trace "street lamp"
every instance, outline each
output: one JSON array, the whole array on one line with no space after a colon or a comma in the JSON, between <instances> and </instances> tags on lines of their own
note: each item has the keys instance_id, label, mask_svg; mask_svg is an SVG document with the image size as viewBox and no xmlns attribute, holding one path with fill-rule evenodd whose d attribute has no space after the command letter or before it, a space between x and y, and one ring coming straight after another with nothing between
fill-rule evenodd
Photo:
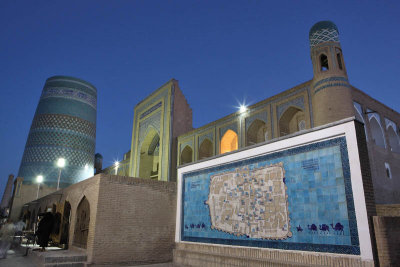
<instances>
[{"instance_id":1,"label":"street lamp","mask_svg":"<svg viewBox=\"0 0 400 267\"><path fill-rule=\"evenodd\" d=\"M43 177L42 175L38 175L36 178L37 183L38 183L37 198L38 199L40 187L40 185L43 181Z\"/></svg>"},{"instance_id":2,"label":"street lamp","mask_svg":"<svg viewBox=\"0 0 400 267\"><path fill-rule=\"evenodd\" d=\"M59 186L61 175L62 168L65 167L65 162L66 162L64 158L59 158L57 162L57 166L59 167L59 173L57 186L57 190L59 190Z\"/></svg>"},{"instance_id":3,"label":"street lamp","mask_svg":"<svg viewBox=\"0 0 400 267\"><path fill-rule=\"evenodd\" d=\"M114 163L116 167L115 171L115 175L117 175L119 165L119 161L115 161L115 163Z\"/></svg>"}]
</instances>

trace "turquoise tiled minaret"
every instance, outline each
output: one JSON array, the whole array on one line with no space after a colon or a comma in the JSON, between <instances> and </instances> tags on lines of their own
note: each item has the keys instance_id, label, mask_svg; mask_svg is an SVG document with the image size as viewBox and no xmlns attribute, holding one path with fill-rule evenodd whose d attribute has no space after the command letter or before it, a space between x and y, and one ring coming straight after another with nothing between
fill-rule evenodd
<instances>
[{"instance_id":1,"label":"turquoise tiled minaret","mask_svg":"<svg viewBox=\"0 0 400 267\"><path fill-rule=\"evenodd\" d=\"M87 82L77 78L62 76L55 76L48 79L44 86L29 133L22 160L19 171L18 176L24 178L24 184L28 184L35 183L38 175L44 176L44 183L49 186L56 187L59 173L59 169L56 165L57 158L66 158L66 166L62 169L60 183L61 188L76 183L93 175L95 147L97 102L97 90L94 86Z\"/></svg>"}]
</instances>

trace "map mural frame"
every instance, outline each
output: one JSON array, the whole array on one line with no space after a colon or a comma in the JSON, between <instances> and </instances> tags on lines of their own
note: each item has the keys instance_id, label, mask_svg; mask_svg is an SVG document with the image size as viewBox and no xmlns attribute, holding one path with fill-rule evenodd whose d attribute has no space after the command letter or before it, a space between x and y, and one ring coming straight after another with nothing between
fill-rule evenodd
<instances>
[{"instance_id":1,"label":"map mural frame","mask_svg":"<svg viewBox=\"0 0 400 267\"><path fill-rule=\"evenodd\" d=\"M360 247L351 181L349 159L346 138L343 136L310 144L214 166L199 170L182 173L182 193L180 228L182 241L254 247L360 255Z\"/></svg>"}]
</instances>

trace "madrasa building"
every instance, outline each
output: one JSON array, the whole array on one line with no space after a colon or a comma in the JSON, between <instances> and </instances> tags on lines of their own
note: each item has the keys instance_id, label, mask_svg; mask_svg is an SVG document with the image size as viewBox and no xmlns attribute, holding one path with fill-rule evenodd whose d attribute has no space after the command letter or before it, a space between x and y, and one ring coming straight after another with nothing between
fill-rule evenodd
<instances>
[{"instance_id":1,"label":"madrasa building","mask_svg":"<svg viewBox=\"0 0 400 267\"><path fill-rule=\"evenodd\" d=\"M192 128L192 111L177 81L173 78L135 106L131 146L122 161L106 168L93 177L74 184L25 204L19 214L31 228L36 223L34 214L50 208L60 216L60 230L52 235L54 241L68 244L71 249L80 248L86 265L127 263L136 264L173 261L184 266L268 266L272 264L301 265L386 266L400 261L395 248L399 246L400 186L400 114L369 96L349 83L338 28L331 21L320 21L312 27L309 34L313 79L196 129ZM393 230L389 235L387 229Z\"/></svg>"}]
</instances>

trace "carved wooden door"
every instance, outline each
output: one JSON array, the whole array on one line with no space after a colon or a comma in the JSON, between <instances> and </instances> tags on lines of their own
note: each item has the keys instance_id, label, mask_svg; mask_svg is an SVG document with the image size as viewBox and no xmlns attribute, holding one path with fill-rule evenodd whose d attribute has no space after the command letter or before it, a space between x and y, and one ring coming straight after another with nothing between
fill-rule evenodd
<instances>
[{"instance_id":1,"label":"carved wooden door","mask_svg":"<svg viewBox=\"0 0 400 267\"><path fill-rule=\"evenodd\" d=\"M78 206L76 215L77 217L75 228L74 239L74 245L75 245L82 248L86 248L87 246L87 241L89 229L90 215L90 208L89 203L85 197Z\"/></svg>"},{"instance_id":2,"label":"carved wooden door","mask_svg":"<svg viewBox=\"0 0 400 267\"><path fill-rule=\"evenodd\" d=\"M70 203L66 201L64 205L62 220L61 227L61 231L60 244L64 244L68 245L69 229L70 223L71 207Z\"/></svg>"}]
</instances>

